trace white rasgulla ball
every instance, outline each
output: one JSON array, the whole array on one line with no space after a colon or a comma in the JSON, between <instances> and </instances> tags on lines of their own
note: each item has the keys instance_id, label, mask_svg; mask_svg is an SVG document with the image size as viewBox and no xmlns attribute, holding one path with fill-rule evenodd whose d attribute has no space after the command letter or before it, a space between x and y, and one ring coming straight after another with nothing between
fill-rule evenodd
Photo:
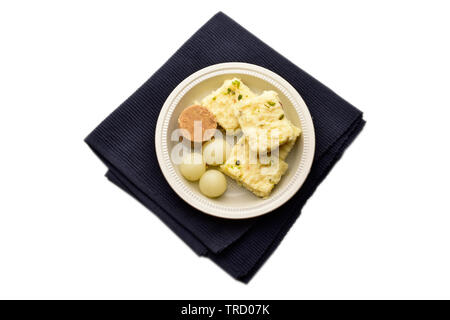
<instances>
[{"instance_id":1,"label":"white rasgulla ball","mask_svg":"<svg viewBox=\"0 0 450 320\"><path fill-rule=\"evenodd\" d=\"M184 178L190 181L197 181L204 174L206 169L206 165L201 154L196 152L192 152L187 154L183 156L182 162L179 166L179 169Z\"/></svg>"},{"instance_id":2,"label":"white rasgulla ball","mask_svg":"<svg viewBox=\"0 0 450 320\"><path fill-rule=\"evenodd\" d=\"M203 157L205 162L209 165L215 166L223 164L226 160L231 150L231 146L229 144L226 139L220 138L215 139L210 141L204 144L203 149Z\"/></svg>"},{"instance_id":3,"label":"white rasgulla ball","mask_svg":"<svg viewBox=\"0 0 450 320\"><path fill-rule=\"evenodd\" d=\"M205 172L201 177L199 183L199 187L201 192L206 196L212 198L218 197L222 195L226 191L227 187L227 182L224 174L217 170L212 169Z\"/></svg>"}]
</instances>

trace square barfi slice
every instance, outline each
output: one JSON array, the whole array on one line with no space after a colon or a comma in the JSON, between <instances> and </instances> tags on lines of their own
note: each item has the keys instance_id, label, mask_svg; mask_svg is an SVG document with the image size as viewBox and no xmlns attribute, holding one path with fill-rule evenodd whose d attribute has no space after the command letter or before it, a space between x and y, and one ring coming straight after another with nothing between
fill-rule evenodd
<instances>
[{"instance_id":1,"label":"square barfi slice","mask_svg":"<svg viewBox=\"0 0 450 320\"><path fill-rule=\"evenodd\" d=\"M254 96L251 90L238 78L233 78L233 79L225 81L222 86L203 99L200 103L207 108L210 112L214 114L219 125L226 130L234 130L239 128L239 123L234 113L234 104Z\"/></svg>"},{"instance_id":2,"label":"square barfi slice","mask_svg":"<svg viewBox=\"0 0 450 320\"><path fill-rule=\"evenodd\" d=\"M265 91L260 95L244 100L234 105L235 115L243 132L249 139L250 149L254 152L263 152L271 150L278 147L283 144L296 139L301 132L300 128L295 127L286 117L279 99L278 94L274 91Z\"/></svg>"},{"instance_id":3,"label":"square barfi slice","mask_svg":"<svg viewBox=\"0 0 450 320\"><path fill-rule=\"evenodd\" d=\"M235 180L240 184L258 196L264 198L268 197L272 191L274 187L279 181L288 168L288 164L282 160L277 158L267 164L262 164L256 154L252 153L249 148L248 139L243 135L233 147L227 161L219 167L221 171Z\"/></svg>"}]
</instances>

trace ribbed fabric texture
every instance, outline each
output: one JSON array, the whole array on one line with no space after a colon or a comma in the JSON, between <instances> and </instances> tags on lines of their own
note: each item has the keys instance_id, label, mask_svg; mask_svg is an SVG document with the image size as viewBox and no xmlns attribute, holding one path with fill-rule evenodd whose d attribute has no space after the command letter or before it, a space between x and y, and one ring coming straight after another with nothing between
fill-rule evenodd
<instances>
[{"instance_id":1,"label":"ribbed fabric texture","mask_svg":"<svg viewBox=\"0 0 450 320\"><path fill-rule=\"evenodd\" d=\"M218 13L199 30L148 80L110 115L84 140L109 169L106 175L109 180L134 197L154 213L165 223L199 255L207 256L235 278L244 282L248 282L279 244L299 215L304 204L364 126L361 112L254 36L223 13ZM185 78L204 67L223 62L247 62L267 68L278 74L295 87L306 103L312 115L316 134L316 150L314 162L308 178L297 194L280 208L264 216L245 220L227 220L206 215L191 207L178 197L166 182L159 167L154 147L155 127L161 107L172 90Z\"/></svg>"}]
</instances>

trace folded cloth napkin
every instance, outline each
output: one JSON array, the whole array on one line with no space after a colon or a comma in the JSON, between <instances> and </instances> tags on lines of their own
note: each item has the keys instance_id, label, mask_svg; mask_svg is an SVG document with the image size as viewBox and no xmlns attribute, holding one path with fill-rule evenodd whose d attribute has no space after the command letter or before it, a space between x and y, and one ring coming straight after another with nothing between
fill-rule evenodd
<instances>
[{"instance_id":1,"label":"folded cloth napkin","mask_svg":"<svg viewBox=\"0 0 450 320\"><path fill-rule=\"evenodd\" d=\"M276 248L297 218L304 204L364 126L361 112L257 38L220 11L194 34L161 68L97 127L85 140L90 147L109 169L106 175L109 180L133 196L162 220L199 255L208 257L236 279L247 283ZM264 67L280 75L296 88L308 106L314 122L316 138L316 153L310 174L301 189L287 203L270 213L260 217L244 220L230 220L218 218L201 213L180 199L167 183L161 172L156 156L154 144L156 123L162 105L173 89L185 78L204 67L223 62L246 62Z\"/></svg>"}]
</instances>

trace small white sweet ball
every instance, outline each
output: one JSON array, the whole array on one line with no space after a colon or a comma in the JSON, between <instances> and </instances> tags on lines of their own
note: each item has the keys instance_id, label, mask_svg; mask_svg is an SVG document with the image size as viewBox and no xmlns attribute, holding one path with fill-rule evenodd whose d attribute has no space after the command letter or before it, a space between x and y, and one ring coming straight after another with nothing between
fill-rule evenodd
<instances>
[{"instance_id":1,"label":"small white sweet ball","mask_svg":"<svg viewBox=\"0 0 450 320\"><path fill-rule=\"evenodd\" d=\"M227 187L227 182L224 174L217 170L212 169L205 172L201 177L199 183L199 187L201 192L206 196L211 198L215 198L220 196L226 191Z\"/></svg>"},{"instance_id":2,"label":"small white sweet ball","mask_svg":"<svg viewBox=\"0 0 450 320\"><path fill-rule=\"evenodd\" d=\"M184 178L190 181L197 181L205 173L206 167L205 163L201 154L196 152L192 152L187 154L183 156L182 162L179 166L179 169Z\"/></svg>"},{"instance_id":3,"label":"small white sweet ball","mask_svg":"<svg viewBox=\"0 0 450 320\"><path fill-rule=\"evenodd\" d=\"M231 150L231 147L227 141L223 138L216 138L204 144L203 149L203 156L204 160L208 165L217 166L223 164L226 160Z\"/></svg>"}]
</instances>

